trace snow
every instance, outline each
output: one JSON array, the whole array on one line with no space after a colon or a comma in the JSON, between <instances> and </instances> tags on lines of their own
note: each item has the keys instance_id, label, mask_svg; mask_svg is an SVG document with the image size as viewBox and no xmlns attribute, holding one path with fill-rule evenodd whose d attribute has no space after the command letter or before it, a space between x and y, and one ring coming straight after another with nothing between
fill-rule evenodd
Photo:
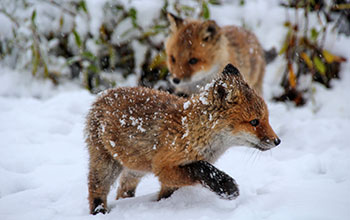
<instances>
[{"instance_id":1,"label":"snow","mask_svg":"<svg viewBox=\"0 0 350 220\"><path fill-rule=\"evenodd\" d=\"M183 139L189 135L189 131L188 128L184 134L183 133L182 139Z\"/></svg>"},{"instance_id":2,"label":"snow","mask_svg":"<svg viewBox=\"0 0 350 220\"><path fill-rule=\"evenodd\" d=\"M12 32L8 32L7 30L11 30L13 27L13 25L8 17L7 18L4 14L0 13L0 23L4 25L0 30L0 39L4 38L9 37L9 38L13 36L13 33Z\"/></svg>"},{"instance_id":3,"label":"snow","mask_svg":"<svg viewBox=\"0 0 350 220\"><path fill-rule=\"evenodd\" d=\"M158 181L152 174L144 178L137 189L135 198L115 200L116 183L108 197L109 214L93 216L89 215L87 195L88 154L84 141L83 129L87 112L96 97L75 85L69 83L56 87L49 82L35 79L28 72L19 72L0 66L0 143L0 219L5 220L26 219L30 220L51 219L69 220L92 219L245 219L293 220L297 219L346 220L350 215L350 151L349 142L350 120L350 61L342 65L341 80L333 81L333 89L328 90L315 83L314 101L299 109L285 103L275 103L268 100L279 90L278 83L283 62L280 57L267 68L264 84L264 95L268 104L270 115L270 123L282 141L281 145L267 152L262 152L244 147L231 148L214 165L235 179L240 188L240 196L232 201L220 199L216 194L200 186L185 187L177 191L168 199L156 202L157 192L160 188ZM277 6L277 1L247 1L243 9L236 5L211 8L211 15L221 24L241 24L243 18L248 27L252 27L265 48L280 45L286 30L282 26L285 14L285 10ZM343 36L330 35L324 47L350 60L350 39ZM135 85L136 78L129 78L125 85ZM7 19L0 17L0 23ZM88 7L96 7L89 2ZM190 107L188 102L183 109Z\"/></svg>"},{"instance_id":4,"label":"snow","mask_svg":"<svg viewBox=\"0 0 350 220\"><path fill-rule=\"evenodd\" d=\"M184 124L185 126L185 123L187 119L186 115L185 117L184 115L181 120L183 126Z\"/></svg>"},{"instance_id":5,"label":"snow","mask_svg":"<svg viewBox=\"0 0 350 220\"><path fill-rule=\"evenodd\" d=\"M126 124L125 119L119 119L120 124L123 126L127 125Z\"/></svg>"},{"instance_id":6,"label":"snow","mask_svg":"<svg viewBox=\"0 0 350 220\"><path fill-rule=\"evenodd\" d=\"M109 142L112 147L115 147L116 146L115 142L110 140Z\"/></svg>"},{"instance_id":7,"label":"snow","mask_svg":"<svg viewBox=\"0 0 350 220\"><path fill-rule=\"evenodd\" d=\"M209 103L206 97L202 96L200 96L199 99L203 105L208 105Z\"/></svg>"},{"instance_id":8,"label":"snow","mask_svg":"<svg viewBox=\"0 0 350 220\"><path fill-rule=\"evenodd\" d=\"M186 101L185 103L184 101L183 108L184 110L188 109L188 108L191 104L191 102L190 101Z\"/></svg>"}]
</instances>

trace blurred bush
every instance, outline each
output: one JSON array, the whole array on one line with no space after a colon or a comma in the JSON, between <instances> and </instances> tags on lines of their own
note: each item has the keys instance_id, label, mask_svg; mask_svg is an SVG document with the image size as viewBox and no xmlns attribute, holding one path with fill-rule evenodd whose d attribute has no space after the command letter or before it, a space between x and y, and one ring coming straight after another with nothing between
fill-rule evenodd
<instances>
[{"instance_id":1,"label":"blurred bush","mask_svg":"<svg viewBox=\"0 0 350 220\"><path fill-rule=\"evenodd\" d=\"M0 0L0 14L8 20L11 26L10 31L0 35L0 59L1 63L17 69L31 70L32 74L39 78L49 79L56 84L69 80L75 81L94 93L117 85L132 73L137 75L139 85L161 89L169 89L167 78L166 55L164 49L163 42L168 32L169 24L165 14L170 11L182 17L189 17L205 19L210 19L210 5L225 4L225 0L161 0L153 2L142 3L141 8L151 3L150 11L138 10L137 1L107 0L100 1L82 0L22 0L18 1L8 0ZM312 80L321 83L328 88L332 79L339 77L340 64L346 60L324 48L324 43L328 33L334 31L350 36L350 5L349 0L326 1L322 0L290 0L282 1L281 5L291 11L295 11L294 19L289 18L285 23L287 33L280 54L285 59L286 63L281 83L284 92L273 99L280 101L292 101L298 106L306 103L312 90ZM238 7L246 5L246 0L236 0L234 4ZM92 3L97 4L95 9Z\"/></svg>"},{"instance_id":2,"label":"blurred bush","mask_svg":"<svg viewBox=\"0 0 350 220\"><path fill-rule=\"evenodd\" d=\"M332 1L327 3L323 0L289 0L288 3L281 3L282 6L295 10L295 17L294 21L290 20L286 21L285 25L288 30L284 43L279 55L283 55L287 64L283 76L281 84L284 90L283 94L274 99L278 101L292 101L298 106L304 105L309 98L308 94L312 91L311 81L319 82L328 88L332 87L330 83L333 78L339 78L340 64L346 61L345 57L338 56L327 50L324 47L325 40L329 31L337 31L345 34L350 35L350 2L342 0ZM312 15L317 16L318 24L310 25L311 12L316 12ZM302 19L298 16L300 11L302 11Z\"/></svg>"},{"instance_id":3,"label":"blurred bush","mask_svg":"<svg viewBox=\"0 0 350 220\"><path fill-rule=\"evenodd\" d=\"M56 85L65 80L76 80L89 90L95 93L118 84L118 80L131 74L137 73L139 77L139 85L151 87L157 86L166 88L166 79L168 72L165 61L166 58L163 45L169 26L166 15L167 11L171 10L182 16L208 19L210 15L207 4L220 4L215 0L205 1L201 0L181 1L177 0L170 3L166 0L156 2L162 4L159 10L155 7L147 16L154 20L150 24L146 24L139 16L137 8L132 4L134 2L108 0L103 2L102 9L103 14L100 19L96 19L94 13L90 11L86 0L68 0L62 1L54 0L48 1L38 0L34 1L30 0L13 1L9 0L3 0L0 4L0 12L12 22L12 33L0 38L0 59L12 68L23 69L31 69L32 74L36 76L51 79ZM98 31L94 31L92 27L97 24Z\"/></svg>"}]
</instances>

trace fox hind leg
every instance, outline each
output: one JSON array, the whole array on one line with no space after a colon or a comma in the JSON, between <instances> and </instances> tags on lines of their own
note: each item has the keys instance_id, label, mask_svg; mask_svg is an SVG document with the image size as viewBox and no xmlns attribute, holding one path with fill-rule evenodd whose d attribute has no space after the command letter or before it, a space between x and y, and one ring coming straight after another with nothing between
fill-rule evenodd
<instances>
[{"instance_id":1,"label":"fox hind leg","mask_svg":"<svg viewBox=\"0 0 350 220\"><path fill-rule=\"evenodd\" d=\"M136 188L139 183L141 179L144 175L144 173L126 169L124 169L121 175L119 182L118 190L117 191L117 195L116 199L125 198L134 197L135 195Z\"/></svg>"},{"instance_id":2,"label":"fox hind leg","mask_svg":"<svg viewBox=\"0 0 350 220\"><path fill-rule=\"evenodd\" d=\"M175 191L179 188L177 187L170 187L163 184L161 185L161 189L159 193L157 201L160 201L158 200L169 198L174 192Z\"/></svg>"},{"instance_id":3,"label":"fox hind leg","mask_svg":"<svg viewBox=\"0 0 350 220\"><path fill-rule=\"evenodd\" d=\"M124 169L121 175L117 192L117 196L116 199L134 197L135 195L136 188L144 174L144 173L126 169ZM175 191L179 188L177 187L170 187L163 184L162 183L161 189L159 193L157 201L170 197L173 193Z\"/></svg>"},{"instance_id":4,"label":"fox hind leg","mask_svg":"<svg viewBox=\"0 0 350 220\"><path fill-rule=\"evenodd\" d=\"M119 162L115 160L108 154L103 152L99 153L100 152L90 153L89 173L88 180L89 196L90 214L94 215L100 213L106 214L107 210L107 196L109 192L111 186L115 181L121 172L123 167Z\"/></svg>"}]
</instances>

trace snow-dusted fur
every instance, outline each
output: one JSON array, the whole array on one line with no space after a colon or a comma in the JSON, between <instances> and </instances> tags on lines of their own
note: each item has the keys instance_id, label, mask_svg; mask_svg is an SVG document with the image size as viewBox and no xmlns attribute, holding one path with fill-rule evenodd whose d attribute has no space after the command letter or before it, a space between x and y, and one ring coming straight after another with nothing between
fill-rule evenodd
<instances>
[{"instance_id":1,"label":"snow-dusted fur","mask_svg":"<svg viewBox=\"0 0 350 220\"><path fill-rule=\"evenodd\" d=\"M196 169L217 169L206 163L196 163L200 161L215 162L230 146L244 145L262 150L267 150L277 145L281 142L270 126L266 104L244 80L238 70L229 63L223 71L220 77L206 86L201 93L188 99L181 98L161 91L144 88L119 88L109 90L100 96L93 105L87 118L86 129L86 142L90 153L89 190L90 212L94 214L101 212L106 213L106 198L110 187L125 167L118 191L117 198L133 196L140 178L147 172L151 172L158 176L162 186L158 199L170 196L176 188L199 183L208 187L222 197L233 198L238 195L238 189L233 179L225 174L221 174L226 182L221 184L217 178L208 178L207 176L199 175Z\"/></svg>"}]
</instances>

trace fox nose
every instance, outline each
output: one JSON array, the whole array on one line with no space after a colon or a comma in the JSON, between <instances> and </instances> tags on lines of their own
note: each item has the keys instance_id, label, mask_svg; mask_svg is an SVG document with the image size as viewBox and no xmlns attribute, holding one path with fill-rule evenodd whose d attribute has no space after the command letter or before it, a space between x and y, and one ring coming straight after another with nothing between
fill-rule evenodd
<instances>
[{"instance_id":1,"label":"fox nose","mask_svg":"<svg viewBox=\"0 0 350 220\"><path fill-rule=\"evenodd\" d=\"M274 143L277 147L281 142L281 140L279 138L275 138L274 141Z\"/></svg>"},{"instance_id":2,"label":"fox nose","mask_svg":"<svg viewBox=\"0 0 350 220\"><path fill-rule=\"evenodd\" d=\"M173 82L176 84L179 84L180 83L180 79L178 78L173 78Z\"/></svg>"}]
</instances>

